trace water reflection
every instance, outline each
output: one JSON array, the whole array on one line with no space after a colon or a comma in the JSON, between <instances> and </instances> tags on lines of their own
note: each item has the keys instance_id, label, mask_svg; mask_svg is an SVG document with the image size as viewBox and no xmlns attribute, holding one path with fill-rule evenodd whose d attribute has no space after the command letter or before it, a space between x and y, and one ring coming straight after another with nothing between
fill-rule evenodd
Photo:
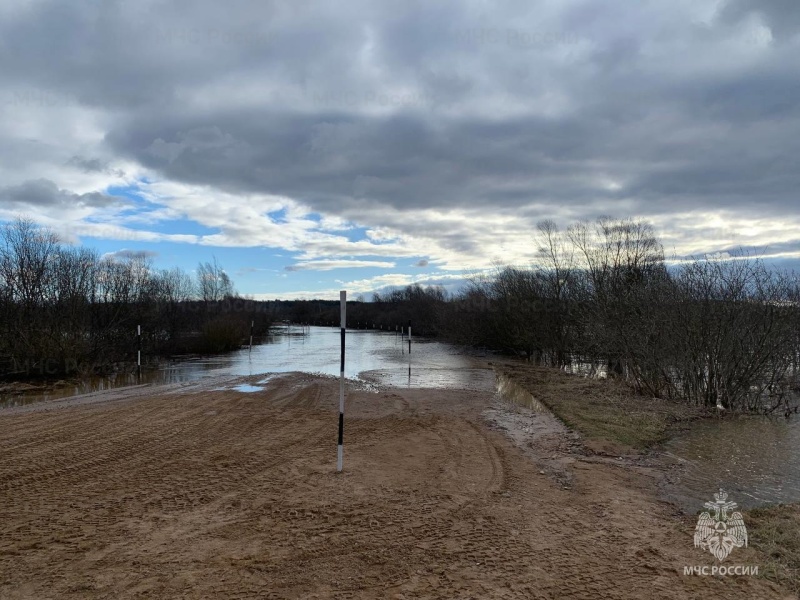
<instances>
[{"instance_id":1,"label":"water reflection","mask_svg":"<svg viewBox=\"0 0 800 600\"><path fill-rule=\"evenodd\" d=\"M591 361L574 359L570 362L562 367L565 373L591 378L604 379L608 376L608 361Z\"/></svg>"},{"instance_id":2,"label":"water reflection","mask_svg":"<svg viewBox=\"0 0 800 600\"><path fill-rule=\"evenodd\" d=\"M702 422L694 425L690 431L675 438L665 445L665 450L680 461L680 466L670 477L672 481L667 487L666 495L694 513L720 487L724 488L741 507L748 508L769 503L800 502L800 420L762 417L742 417L735 419Z\"/></svg>"},{"instance_id":3,"label":"water reflection","mask_svg":"<svg viewBox=\"0 0 800 600\"><path fill-rule=\"evenodd\" d=\"M229 387L217 388L217 390L230 390L239 392L244 393L251 393L263 391L266 387L255 385L242 384Z\"/></svg>"},{"instance_id":4,"label":"water reflection","mask_svg":"<svg viewBox=\"0 0 800 600\"><path fill-rule=\"evenodd\" d=\"M143 372L140 380L133 374L127 373L86 379L76 383L66 383L56 388L11 394L0 394L0 407L8 407L63 398L138 384L168 384L192 382L209 376L248 376L295 371L338 376L340 367L340 334L338 328L312 327L288 330L283 327L273 333L266 343L223 355L174 361ZM420 339L413 341L411 357L407 351L407 342L393 332L348 330L346 340L346 376L395 386L491 388L494 382L491 371L476 369L461 372L469 367L468 359L456 348L447 344Z\"/></svg>"},{"instance_id":5,"label":"water reflection","mask_svg":"<svg viewBox=\"0 0 800 600\"><path fill-rule=\"evenodd\" d=\"M494 375L490 369L482 369L470 368L465 364L461 366L455 364L450 367L429 368L425 367L413 367L409 376L407 368L385 369L361 372L360 376L370 382L393 387L456 389L484 391L492 391L494 384Z\"/></svg>"},{"instance_id":6,"label":"water reflection","mask_svg":"<svg viewBox=\"0 0 800 600\"><path fill-rule=\"evenodd\" d=\"M532 410L536 412L549 413L548 409L529 392L516 383L506 375L498 373L496 379L496 392L504 399Z\"/></svg>"}]
</instances>

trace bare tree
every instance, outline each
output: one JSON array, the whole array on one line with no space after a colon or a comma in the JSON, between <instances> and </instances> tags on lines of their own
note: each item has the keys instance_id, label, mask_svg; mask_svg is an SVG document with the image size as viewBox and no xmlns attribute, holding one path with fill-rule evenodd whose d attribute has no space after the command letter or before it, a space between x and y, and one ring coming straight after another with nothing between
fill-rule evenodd
<instances>
[{"instance_id":1,"label":"bare tree","mask_svg":"<svg viewBox=\"0 0 800 600\"><path fill-rule=\"evenodd\" d=\"M228 275L218 263L215 256L212 262L202 262L198 264L197 273L197 284L198 294L201 300L207 303L220 301L234 294L233 285Z\"/></svg>"}]
</instances>

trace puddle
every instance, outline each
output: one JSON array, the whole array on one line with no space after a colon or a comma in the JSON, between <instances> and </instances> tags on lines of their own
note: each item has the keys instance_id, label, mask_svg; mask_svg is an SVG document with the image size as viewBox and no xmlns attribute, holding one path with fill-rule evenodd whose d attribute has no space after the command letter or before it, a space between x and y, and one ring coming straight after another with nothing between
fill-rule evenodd
<instances>
[{"instance_id":1,"label":"puddle","mask_svg":"<svg viewBox=\"0 0 800 600\"><path fill-rule=\"evenodd\" d=\"M490 426L503 431L511 440L517 446L533 460L540 470L540 474L545 474L565 490L573 487L573 477L570 466L576 461L570 454L572 447L580 445L579 436L569 430L539 401L529 392L513 381L508 376L497 374L495 387L496 393L495 403L483 413Z\"/></svg>"},{"instance_id":2,"label":"puddle","mask_svg":"<svg viewBox=\"0 0 800 600\"><path fill-rule=\"evenodd\" d=\"M548 409L529 392L523 388L506 375L498 374L496 378L496 390L499 396L503 399L525 407L537 413L551 413Z\"/></svg>"},{"instance_id":3,"label":"puddle","mask_svg":"<svg viewBox=\"0 0 800 600\"><path fill-rule=\"evenodd\" d=\"M245 384L241 384L230 388L234 391L245 393L251 393L263 391L265 388L262 386Z\"/></svg>"},{"instance_id":4,"label":"puddle","mask_svg":"<svg viewBox=\"0 0 800 600\"><path fill-rule=\"evenodd\" d=\"M264 387L247 384L241 384L233 386L213 388L212 392L213 391L234 391L242 393L252 393L262 391L265 389Z\"/></svg>"}]
</instances>

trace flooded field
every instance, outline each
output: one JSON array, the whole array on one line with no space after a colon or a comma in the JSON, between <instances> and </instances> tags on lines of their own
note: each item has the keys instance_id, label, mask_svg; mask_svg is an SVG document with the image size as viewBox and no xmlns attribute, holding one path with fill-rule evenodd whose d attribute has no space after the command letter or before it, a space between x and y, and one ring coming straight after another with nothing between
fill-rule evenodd
<instances>
[{"instance_id":1,"label":"flooded field","mask_svg":"<svg viewBox=\"0 0 800 600\"><path fill-rule=\"evenodd\" d=\"M673 502L690 512L696 512L720 488L726 489L742 509L773 504L800 502L800 418L792 416L788 419L783 417L743 416L742 417L696 422L689 430L674 437L664 447L666 457L675 463L664 489L665 499ZM607 377L607 363L603 361L582 361L577 358L562 369L567 373L592 378L603 379ZM524 399L525 390L513 392ZM800 398L794 396L792 405L800 404Z\"/></svg>"},{"instance_id":2,"label":"flooded field","mask_svg":"<svg viewBox=\"0 0 800 600\"><path fill-rule=\"evenodd\" d=\"M65 382L45 390L37 389L0 394L0 408L67 398L72 396L139 384L165 384L191 382L214 376L251 376L295 371L339 376L340 336L338 328L308 327L295 329L289 334L285 329L275 332L264 344L222 355L181 360L163 364L158 369L146 369L139 380L135 374L122 373L106 377L94 377L75 383ZM484 369L469 369L470 361L460 350L450 345L412 337L412 353L409 358L407 343L393 332L348 330L346 340L346 364L345 373L348 378L395 386L430 387L466 387L470 389L490 389L494 382L491 372Z\"/></svg>"},{"instance_id":3,"label":"flooded field","mask_svg":"<svg viewBox=\"0 0 800 600\"><path fill-rule=\"evenodd\" d=\"M691 430L672 439L665 447L668 456L679 463L666 490L670 500L675 501L688 510L697 511L719 487L723 487L742 508L750 508L767 504L800 502L800 421L796 418L741 417L741 418L695 423Z\"/></svg>"}]
</instances>

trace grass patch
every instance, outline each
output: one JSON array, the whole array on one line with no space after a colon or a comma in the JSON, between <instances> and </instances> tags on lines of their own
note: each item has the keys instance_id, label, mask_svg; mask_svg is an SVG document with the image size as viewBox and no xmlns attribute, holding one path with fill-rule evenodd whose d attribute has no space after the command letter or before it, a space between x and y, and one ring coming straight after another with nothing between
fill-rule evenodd
<instances>
[{"instance_id":1,"label":"grass patch","mask_svg":"<svg viewBox=\"0 0 800 600\"><path fill-rule=\"evenodd\" d=\"M750 545L762 554L764 563L758 567L762 576L796 593L800 593L800 505L780 505L749 510L746 517Z\"/></svg>"},{"instance_id":2,"label":"grass patch","mask_svg":"<svg viewBox=\"0 0 800 600\"><path fill-rule=\"evenodd\" d=\"M623 382L612 380L596 380L568 374L552 368L535 366L524 363L511 363L497 366L498 370L512 379L545 405L568 426L582 434L589 448L600 452L617 453L644 450L667 439L671 430L680 424L705 416L706 412L678 402L668 400L649 398L637 395Z\"/></svg>"}]
</instances>

